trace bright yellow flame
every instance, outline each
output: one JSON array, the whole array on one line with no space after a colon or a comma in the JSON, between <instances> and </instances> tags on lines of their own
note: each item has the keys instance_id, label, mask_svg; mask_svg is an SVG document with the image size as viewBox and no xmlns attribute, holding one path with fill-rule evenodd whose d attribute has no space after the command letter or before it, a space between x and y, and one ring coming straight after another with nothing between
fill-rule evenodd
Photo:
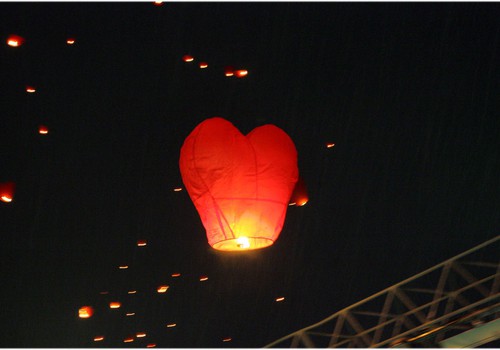
<instances>
[{"instance_id":1,"label":"bright yellow flame","mask_svg":"<svg viewBox=\"0 0 500 350\"><path fill-rule=\"evenodd\" d=\"M171 324L167 324L167 328L171 328L176 327L176 323L169 323Z\"/></svg>"},{"instance_id":2,"label":"bright yellow flame","mask_svg":"<svg viewBox=\"0 0 500 350\"><path fill-rule=\"evenodd\" d=\"M208 280L208 277L206 276L202 276L204 277L200 277L199 281L204 281Z\"/></svg>"},{"instance_id":3,"label":"bright yellow flame","mask_svg":"<svg viewBox=\"0 0 500 350\"><path fill-rule=\"evenodd\" d=\"M104 336L97 336L93 338L95 339L94 340L95 342L104 340Z\"/></svg>"},{"instance_id":4,"label":"bright yellow flame","mask_svg":"<svg viewBox=\"0 0 500 350\"><path fill-rule=\"evenodd\" d=\"M111 302L109 305L110 308L112 309L116 309L121 307L121 303L119 302Z\"/></svg>"},{"instance_id":5,"label":"bright yellow flame","mask_svg":"<svg viewBox=\"0 0 500 350\"><path fill-rule=\"evenodd\" d=\"M91 317L93 313L93 309L89 306L84 306L79 309L79 317L82 318L89 318Z\"/></svg>"},{"instance_id":6,"label":"bright yellow flame","mask_svg":"<svg viewBox=\"0 0 500 350\"><path fill-rule=\"evenodd\" d=\"M46 129L40 129L39 132L39 134L48 134L48 130Z\"/></svg>"},{"instance_id":7,"label":"bright yellow flame","mask_svg":"<svg viewBox=\"0 0 500 350\"><path fill-rule=\"evenodd\" d=\"M157 292L160 293L164 293L168 290L169 286L160 286L159 288L158 286Z\"/></svg>"},{"instance_id":8,"label":"bright yellow flame","mask_svg":"<svg viewBox=\"0 0 500 350\"><path fill-rule=\"evenodd\" d=\"M275 299L276 302L280 302L285 300L285 297L279 297Z\"/></svg>"},{"instance_id":9,"label":"bright yellow flame","mask_svg":"<svg viewBox=\"0 0 500 350\"><path fill-rule=\"evenodd\" d=\"M19 45L19 41L15 39L8 39L7 44L12 47L18 47Z\"/></svg>"},{"instance_id":10,"label":"bright yellow flame","mask_svg":"<svg viewBox=\"0 0 500 350\"><path fill-rule=\"evenodd\" d=\"M238 247L242 249L246 249L250 247L250 243L247 237L246 237L243 236L236 239L237 245Z\"/></svg>"},{"instance_id":11,"label":"bright yellow flame","mask_svg":"<svg viewBox=\"0 0 500 350\"><path fill-rule=\"evenodd\" d=\"M6 195L2 195L4 196L1 196L1 200L5 202L11 202L12 200L12 198Z\"/></svg>"},{"instance_id":12,"label":"bright yellow flame","mask_svg":"<svg viewBox=\"0 0 500 350\"><path fill-rule=\"evenodd\" d=\"M146 333L142 332L138 332L137 334L136 332L136 337L139 338L146 337Z\"/></svg>"}]
</instances>

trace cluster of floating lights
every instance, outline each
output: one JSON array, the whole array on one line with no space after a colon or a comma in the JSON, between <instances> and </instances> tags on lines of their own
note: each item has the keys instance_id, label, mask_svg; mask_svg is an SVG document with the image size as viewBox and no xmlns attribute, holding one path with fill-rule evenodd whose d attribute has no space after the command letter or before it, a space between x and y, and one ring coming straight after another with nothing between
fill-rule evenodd
<instances>
[{"instance_id":1,"label":"cluster of floating lights","mask_svg":"<svg viewBox=\"0 0 500 350\"><path fill-rule=\"evenodd\" d=\"M15 183L11 181L0 183L0 201L6 203L12 202L15 190ZM224 67L224 76L229 77L245 78L248 74L248 70L244 69L235 69L231 65ZM6 41L7 45L14 48L17 48L25 44L26 40L22 36L11 34ZM92 306L86 305L79 308L77 316L81 319L91 319L95 312ZM144 338L148 335L144 332L138 332L133 336L124 337L123 343L128 343L132 342L137 338ZM114 300L109 303L109 309L120 309L122 306L122 302ZM157 287L156 292L160 294L166 293L171 288L167 285L161 285ZM50 129L45 125L39 125L38 132L41 135L47 135ZM190 63L196 61L192 55L187 54L182 57L183 62ZM307 201L305 197L294 202L289 205L303 206ZM33 94L38 90L33 86L27 85L24 90L29 94ZM105 340L105 335L96 335L93 339L94 342L100 342ZM66 45L74 45L76 42L76 38L70 37L66 39ZM146 247L148 243L142 239L136 242L137 247ZM208 63L204 61L200 61L198 65L200 69L205 69L209 67ZM181 272L171 273L171 278L177 278L181 276ZM203 282L208 281L208 276L200 276L198 281ZM275 299L275 302L283 302L286 297L280 296ZM122 271L128 269L129 265L120 265L118 268ZM335 147L334 143L328 142L325 147L329 149ZM165 328L172 328L178 325L175 323L168 323ZM156 343L148 343L145 347L150 348L156 347ZM126 317L134 316L136 312L125 312ZM230 337L224 337L221 342L228 342L233 339ZM154 5L159 6L163 5L163 1L155 1ZM172 190L178 192L182 191L183 187L177 187ZM109 291L102 291L98 294L104 295L108 295ZM130 290L127 294L136 294L137 290ZM247 242L241 242L242 246Z\"/></svg>"}]
</instances>

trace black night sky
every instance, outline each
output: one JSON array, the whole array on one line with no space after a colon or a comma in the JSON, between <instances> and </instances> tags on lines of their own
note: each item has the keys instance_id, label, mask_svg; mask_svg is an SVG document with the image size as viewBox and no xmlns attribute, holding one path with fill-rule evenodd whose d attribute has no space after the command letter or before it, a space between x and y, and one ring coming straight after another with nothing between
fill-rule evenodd
<instances>
[{"instance_id":1,"label":"black night sky","mask_svg":"<svg viewBox=\"0 0 500 350\"><path fill-rule=\"evenodd\" d=\"M152 2L128 3L0 3L0 182L14 181L17 189L12 203L0 202L2 333L0 345L10 347L143 347L153 343L160 347L261 347L500 234L500 5L496 3L268 3L166 2L156 7ZM209 247L200 218L186 191L174 192L174 188L183 187L178 165L180 148L186 136L204 119L215 116L226 118L245 134L260 125L272 123L288 132L298 151L300 173L306 182L310 200L304 207L289 207L283 231L274 246L254 252L224 254ZM225 65L249 70L245 78L225 77ZM23 45L14 49L5 43L11 33L26 38ZM95 307L91 319L79 319L77 310L85 304ZM126 344L122 340L141 331L148 335ZM121 309L109 310L108 303L116 300L122 303ZM159 284L171 287L164 295L155 292ZM37 133L40 124L50 127L47 136ZM186 53L196 58L189 64L181 59ZM147 247L137 247L138 239L147 240ZM35 86L36 93L26 93L26 85ZM106 337L101 343L92 341L98 334ZM207 61L208 69L198 68L199 61ZM76 40L72 46L65 42L70 36Z\"/></svg>"}]
</instances>

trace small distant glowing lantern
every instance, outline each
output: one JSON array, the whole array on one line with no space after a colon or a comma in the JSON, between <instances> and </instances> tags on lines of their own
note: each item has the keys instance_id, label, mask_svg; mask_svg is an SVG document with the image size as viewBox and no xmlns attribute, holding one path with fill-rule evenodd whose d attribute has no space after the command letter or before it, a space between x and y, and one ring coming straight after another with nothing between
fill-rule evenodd
<instances>
[{"instance_id":1,"label":"small distant glowing lantern","mask_svg":"<svg viewBox=\"0 0 500 350\"><path fill-rule=\"evenodd\" d=\"M95 339L94 340L95 342L102 341L104 340L104 336L97 336L93 338Z\"/></svg>"},{"instance_id":2,"label":"small distant glowing lantern","mask_svg":"<svg viewBox=\"0 0 500 350\"><path fill-rule=\"evenodd\" d=\"M289 205L304 206L309 200L307 189L305 182L301 176L299 176L299 178L296 184L291 196Z\"/></svg>"},{"instance_id":3,"label":"small distant glowing lantern","mask_svg":"<svg viewBox=\"0 0 500 350\"><path fill-rule=\"evenodd\" d=\"M85 318L83 319L89 318L93 315L94 311L92 307L90 306L84 306L80 308L78 312L79 318Z\"/></svg>"},{"instance_id":4,"label":"small distant glowing lantern","mask_svg":"<svg viewBox=\"0 0 500 350\"><path fill-rule=\"evenodd\" d=\"M178 192L182 191L182 188L180 187L175 188L173 190L174 192Z\"/></svg>"},{"instance_id":5,"label":"small distant glowing lantern","mask_svg":"<svg viewBox=\"0 0 500 350\"><path fill-rule=\"evenodd\" d=\"M127 317L132 316L136 315L135 314L135 312L128 312L130 313L126 313L126 315Z\"/></svg>"},{"instance_id":6,"label":"small distant glowing lantern","mask_svg":"<svg viewBox=\"0 0 500 350\"><path fill-rule=\"evenodd\" d=\"M163 1L154 1L154 5L158 6L162 6L163 5Z\"/></svg>"},{"instance_id":7,"label":"small distant glowing lantern","mask_svg":"<svg viewBox=\"0 0 500 350\"><path fill-rule=\"evenodd\" d=\"M198 212L205 228L209 245L215 249L225 251L240 251L264 248L270 246L277 240L283 226L290 198L298 178L297 152L293 142L283 130L273 125L259 126L244 137L230 122L222 118L216 117L205 120L199 124L185 140L180 153L179 166L184 185Z\"/></svg>"},{"instance_id":8,"label":"small distant glowing lantern","mask_svg":"<svg viewBox=\"0 0 500 350\"><path fill-rule=\"evenodd\" d=\"M105 295L109 294L109 292L107 291L102 291L98 294Z\"/></svg>"},{"instance_id":9,"label":"small distant glowing lantern","mask_svg":"<svg viewBox=\"0 0 500 350\"><path fill-rule=\"evenodd\" d=\"M15 190L15 183L13 182L2 182L4 183L0 183L0 199L2 202L9 203L13 201Z\"/></svg>"},{"instance_id":10,"label":"small distant glowing lantern","mask_svg":"<svg viewBox=\"0 0 500 350\"><path fill-rule=\"evenodd\" d=\"M164 293L168 290L169 286L162 285L164 286L160 286L157 288L157 292L160 293Z\"/></svg>"},{"instance_id":11,"label":"small distant glowing lantern","mask_svg":"<svg viewBox=\"0 0 500 350\"><path fill-rule=\"evenodd\" d=\"M183 59L184 62L190 62L194 61L194 57L190 55L184 55L182 59Z\"/></svg>"},{"instance_id":12,"label":"small distant glowing lantern","mask_svg":"<svg viewBox=\"0 0 500 350\"><path fill-rule=\"evenodd\" d=\"M128 269L128 265L121 265L120 264L119 269L125 270L123 269Z\"/></svg>"},{"instance_id":13,"label":"small distant glowing lantern","mask_svg":"<svg viewBox=\"0 0 500 350\"><path fill-rule=\"evenodd\" d=\"M126 338L122 341L125 343L135 342L134 341L134 337L129 337L127 338Z\"/></svg>"},{"instance_id":14,"label":"small distant glowing lantern","mask_svg":"<svg viewBox=\"0 0 500 350\"><path fill-rule=\"evenodd\" d=\"M148 348L152 348L156 347L156 344L154 343L150 343L152 344L147 344L146 347Z\"/></svg>"},{"instance_id":15,"label":"small distant glowing lantern","mask_svg":"<svg viewBox=\"0 0 500 350\"><path fill-rule=\"evenodd\" d=\"M128 291L128 294L135 294L138 292L135 290L132 290Z\"/></svg>"},{"instance_id":16,"label":"small distant glowing lantern","mask_svg":"<svg viewBox=\"0 0 500 350\"><path fill-rule=\"evenodd\" d=\"M236 70L234 73L235 76L239 78L240 78L244 77L248 75L248 71L246 70Z\"/></svg>"},{"instance_id":17,"label":"small distant glowing lantern","mask_svg":"<svg viewBox=\"0 0 500 350\"><path fill-rule=\"evenodd\" d=\"M25 41L21 36L15 35L10 35L7 39L7 45L11 46L12 47L18 47L22 45Z\"/></svg>"},{"instance_id":18,"label":"small distant glowing lantern","mask_svg":"<svg viewBox=\"0 0 500 350\"><path fill-rule=\"evenodd\" d=\"M169 323L168 325L167 323L167 328L171 328L176 327L176 323Z\"/></svg>"},{"instance_id":19,"label":"small distant glowing lantern","mask_svg":"<svg viewBox=\"0 0 500 350\"><path fill-rule=\"evenodd\" d=\"M145 240L138 240L137 242L137 246L139 247L143 247L147 245L147 241Z\"/></svg>"},{"instance_id":20,"label":"small distant glowing lantern","mask_svg":"<svg viewBox=\"0 0 500 350\"><path fill-rule=\"evenodd\" d=\"M285 297L279 297L275 299L276 302L280 302L285 300Z\"/></svg>"},{"instance_id":21,"label":"small distant glowing lantern","mask_svg":"<svg viewBox=\"0 0 500 350\"><path fill-rule=\"evenodd\" d=\"M224 70L225 76L229 77L234 75L234 68L231 66L228 66L224 67Z\"/></svg>"},{"instance_id":22,"label":"small distant glowing lantern","mask_svg":"<svg viewBox=\"0 0 500 350\"><path fill-rule=\"evenodd\" d=\"M176 278L174 277L179 277L182 275L179 273L174 273L170 276L172 277Z\"/></svg>"},{"instance_id":23,"label":"small distant glowing lantern","mask_svg":"<svg viewBox=\"0 0 500 350\"><path fill-rule=\"evenodd\" d=\"M199 281L207 281L208 279L208 277L207 276L203 276L199 278Z\"/></svg>"},{"instance_id":24,"label":"small distant glowing lantern","mask_svg":"<svg viewBox=\"0 0 500 350\"><path fill-rule=\"evenodd\" d=\"M47 126L43 125L40 125L38 129L39 134L46 135L44 134L48 134L49 130Z\"/></svg>"},{"instance_id":25,"label":"small distant glowing lantern","mask_svg":"<svg viewBox=\"0 0 500 350\"><path fill-rule=\"evenodd\" d=\"M75 39L73 38L68 38L66 41L67 44L69 45L73 45L75 43Z\"/></svg>"},{"instance_id":26,"label":"small distant glowing lantern","mask_svg":"<svg viewBox=\"0 0 500 350\"><path fill-rule=\"evenodd\" d=\"M230 337L226 337L228 338L225 338L221 341L225 342L228 342L232 340L232 338Z\"/></svg>"},{"instance_id":27,"label":"small distant glowing lantern","mask_svg":"<svg viewBox=\"0 0 500 350\"><path fill-rule=\"evenodd\" d=\"M199 67L199 68L203 69L208 67L208 64L205 62L200 62Z\"/></svg>"},{"instance_id":28,"label":"small distant glowing lantern","mask_svg":"<svg viewBox=\"0 0 500 350\"><path fill-rule=\"evenodd\" d=\"M326 146L328 148L333 148L335 145L335 143L327 143Z\"/></svg>"},{"instance_id":29,"label":"small distant glowing lantern","mask_svg":"<svg viewBox=\"0 0 500 350\"><path fill-rule=\"evenodd\" d=\"M120 302L114 301L115 302L110 302L109 307L112 309L117 309L121 307L121 303Z\"/></svg>"},{"instance_id":30,"label":"small distant glowing lantern","mask_svg":"<svg viewBox=\"0 0 500 350\"><path fill-rule=\"evenodd\" d=\"M137 338L141 338L146 337L146 333L142 332L138 332L137 334L136 332L136 336Z\"/></svg>"},{"instance_id":31,"label":"small distant glowing lantern","mask_svg":"<svg viewBox=\"0 0 500 350\"><path fill-rule=\"evenodd\" d=\"M30 86L26 86L26 92L30 93L34 93L36 90L34 87Z\"/></svg>"}]
</instances>

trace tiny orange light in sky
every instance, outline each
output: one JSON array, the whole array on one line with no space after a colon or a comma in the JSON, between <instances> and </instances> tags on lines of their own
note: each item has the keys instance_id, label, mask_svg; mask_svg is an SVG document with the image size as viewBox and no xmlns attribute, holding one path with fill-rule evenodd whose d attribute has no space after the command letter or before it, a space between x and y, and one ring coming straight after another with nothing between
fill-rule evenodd
<instances>
[{"instance_id":1,"label":"tiny orange light in sky","mask_svg":"<svg viewBox=\"0 0 500 350\"><path fill-rule=\"evenodd\" d=\"M93 314L93 308L90 306L84 306L79 309L79 313L78 313L80 318L90 318Z\"/></svg>"},{"instance_id":2,"label":"tiny orange light in sky","mask_svg":"<svg viewBox=\"0 0 500 350\"><path fill-rule=\"evenodd\" d=\"M142 332L138 332L137 334L136 332L136 337L139 338L146 337L146 333Z\"/></svg>"},{"instance_id":3,"label":"tiny orange light in sky","mask_svg":"<svg viewBox=\"0 0 500 350\"><path fill-rule=\"evenodd\" d=\"M167 324L167 328L171 328L176 327L176 323L169 323L171 324Z\"/></svg>"},{"instance_id":4,"label":"tiny orange light in sky","mask_svg":"<svg viewBox=\"0 0 500 350\"><path fill-rule=\"evenodd\" d=\"M130 337L123 340L124 343L129 343L134 341L134 338L132 337Z\"/></svg>"},{"instance_id":5,"label":"tiny orange light in sky","mask_svg":"<svg viewBox=\"0 0 500 350\"><path fill-rule=\"evenodd\" d=\"M232 340L232 338L230 337L226 337L228 338L225 338L221 341L225 342L228 342Z\"/></svg>"},{"instance_id":6,"label":"tiny orange light in sky","mask_svg":"<svg viewBox=\"0 0 500 350\"><path fill-rule=\"evenodd\" d=\"M121 265L120 264L119 269L128 269L128 265Z\"/></svg>"},{"instance_id":7,"label":"tiny orange light in sky","mask_svg":"<svg viewBox=\"0 0 500 350\"><path fill-rule=\"evenodd\" d=\"M328 148L333 148L335 145L335 143L327 143L326 146Z\"/></svg>"},{"instance_id":8,"label":"tiny orange light in sky","mask_svg":"<svg viewBox=\"0 0 500 350\"><path fill-rule=\"evenodd\" d=\"M17 47L21 46L24 42L24 38L21 37L16 35L10 35L7 40L7 44L12 47Z\"/></svg>"},{"instance_id":9,"label":"tiny orange light in sky","mask_svg":"<svg viewBox=\"0 0 500 350\"><path fill-rule=\"evenodd\" d=\"M26 92L30 93L34 93L36 90L34 87L30 86L26 86Z\"/></svg>"},{"instance_id":10,"label":"tiny orange light in sky","mask_svg":"<svg viewBox=\"0 0 500 350\"><path fill-rule=\"evenodd\" d=\"M66 41L67 44L69 45L73 45L75 43L75 39L73 38L68 38Z\"/></svg>"},{"instance_id":11,"label":"tiny orange light in sky","mask_svg":"<svg viewBox=\"0 0 500 350\"><path fill-rule=\"evenodd\" d=\"M163 5L163 1L154 1L154 5L158 6L162 6Z\"/></svg>"},{"instance_id":12,"label":"tiny orange light in sky","mask_svg":"<svg viewBox=\"0 0 500 350\"><path fill-rule=\"evenodd\" d=\"M199 281L204 281L208 280L208 277L207 276L203 276L201 277L200 277Z\"/></svg>"},{"instance_id":13,"label":"tiny orange light in sky","mask_svg":"<svg viewBox=\"0 0 500 350\"><path fill-rule=\"evenodd\" d=\"M275 299L276 302L280 302L285 300L285 297L279 297Z\"/></svg>"},{"instance_id":14,"label":"tiny orange light in sky","mask_svg":"<svg viewBox=\"0 0 500 350\"><path fill-rule=\"evenodd\" d=\"M121 307L121 303L116 301L114 302L110 302L109 307L112 309L116 309Z\"/></svg>"},{"instance_id":15,"label":"tiny orange light in sky","mask_svg":"<svg viewBox=\"0 0 500 350\"><path fill-rule=\"evenodd\" d=\"M160 293L164 293L168 290L169 286L160 286L157 288L157 292Z\"/></svg>"},{"instance_id":16,"label":"tiny orange light in sky","mask_svg":"<svg viewBox=\"0 0 500 350\"><path fill-rule=\"evenodd\" d=\"M152 348L156 347L156 344L154 343L150 343L152 344L147 344L146 348L147 347L148 348Z\"/></svg>"},{"instance_id":17,"label":"tiny orange light in sky","mask_svg":"<svg viewBox=\"0 0 500 350\"><path fill-rule=\"evenodd\" d=\"M109 294L109 292L107 291L102 291L98 294L105 295Z\"/></svg>"},{"instance_id":18,"label":"tiny orange light in sky","mask_svg":"<svg viewBox=\"0 0 500 350\"><path fill-rule=\"evenodd\" d=\"M4 183L0 183L0 200L6 203L8 203L12 202L14 196L15 188L15 182L2 182Z\"/></svg>"},{"instance_id":19,"label":"tiny orange light in sky","mask_svg":"<svg viewBox=\"0 0 500 350\"><path fill-rule=\"evenodd\" d=\"M200 62L199 66L202 70L203 69L208 67L208 64L205 62Z\"/></svg>"},{"instance_id":20,"label":"tiny orange light in sky","mask_svg":"<svg viewBox=\"0 0 500 350\"><path fill-rule=\"evenodd\" d=\"M95 342L104 340L104 336L97 336L93 338L95 339L94 340Z\"/></svg>"},{"instance_id":21,"label":"tiny orange light in sky","mask_svg":"<svg viewBox=\"0 0 500 350\"><path fill-rule=\"evenodd\" d=\"M178 192L182 191L182 188L180 187L175 188L173 190L174 192Z\"/></svg>"},{"instance_id":22,"label":"tiny orange light in sky","mask_svg":"<svg viewBox=\"0 0 500 350\"><path fill-rule=\"evenodd\" d=\"M147 245L147 244L146 240L138 240L137 242L137 246L139 247L143 247Z\"/></svg>"},{"instance_id":23,"label":"tiny orange light in sky","mask_svg":"<svg viewBox=\"0 0 500 350\"><path fill-rule=\"evenodd\" d=\"M183 57L183 61L186 62L190 62L194 61L194 57L190 55L184 55Z\"/></svg>"},{"instance_id":24,"label":"tiny orange light in sky","mask_svg":"<svg viewBox=\"0 0 500 350\"><path fill-rule=\"evenodd\" d=\"M38 130L39 134L48 134L49 131L47 126L41 125L40 125Z\"/></svg>"},{"instance_id":25,"label":"tiny orange light in sky","mask_svg":"<svg viewBox=\"0 0 500 350\"><path fill-rule=\"evenodd\" d=\"M135 290L132 290L128 291L128 294L135 294L138 292Z\"/></svg>"},{"instance_id":26,"label":"tiny orange light in sky","mask_svg":"<svg viewBox=\"0 0 500 350\"><path fill-rule=\"evenodd\" d=\"M135 312L130 312L125 314L127 315L125 316L134 316L135 314Z\"/></svg>"},{"instance_id":27,"label":"tiny orange light in sky","mask_svg":"<svg viewBox=\"0 0 500 350\"><path fill-rule=\"evenodd\" d=\"M237 70L234 72L236 77L241 78L247 75L248 75L248 71L246 70Z\"/></svg>"},{"instance_id":28,"label":"tiny orange light in sky","mask_svg":"<svg viewBox=\"0 0 500 350\"><path fill-rule=\"evenodd\" d=\"M182 275L179 273L174 273L170 276L173 277L179 277Z\"/></svg>"},{"instance_id":29,"label":"tiny orange light in sky","mask_svg":"<svg viewBox=\"0 0 500 350\"><path fill-rule=\"evenodd\" d=\"M225 76L229 77L234 75L234 70L232 66L228 66L224 67L224 70Z\"/></svg>"}]
</instances>

